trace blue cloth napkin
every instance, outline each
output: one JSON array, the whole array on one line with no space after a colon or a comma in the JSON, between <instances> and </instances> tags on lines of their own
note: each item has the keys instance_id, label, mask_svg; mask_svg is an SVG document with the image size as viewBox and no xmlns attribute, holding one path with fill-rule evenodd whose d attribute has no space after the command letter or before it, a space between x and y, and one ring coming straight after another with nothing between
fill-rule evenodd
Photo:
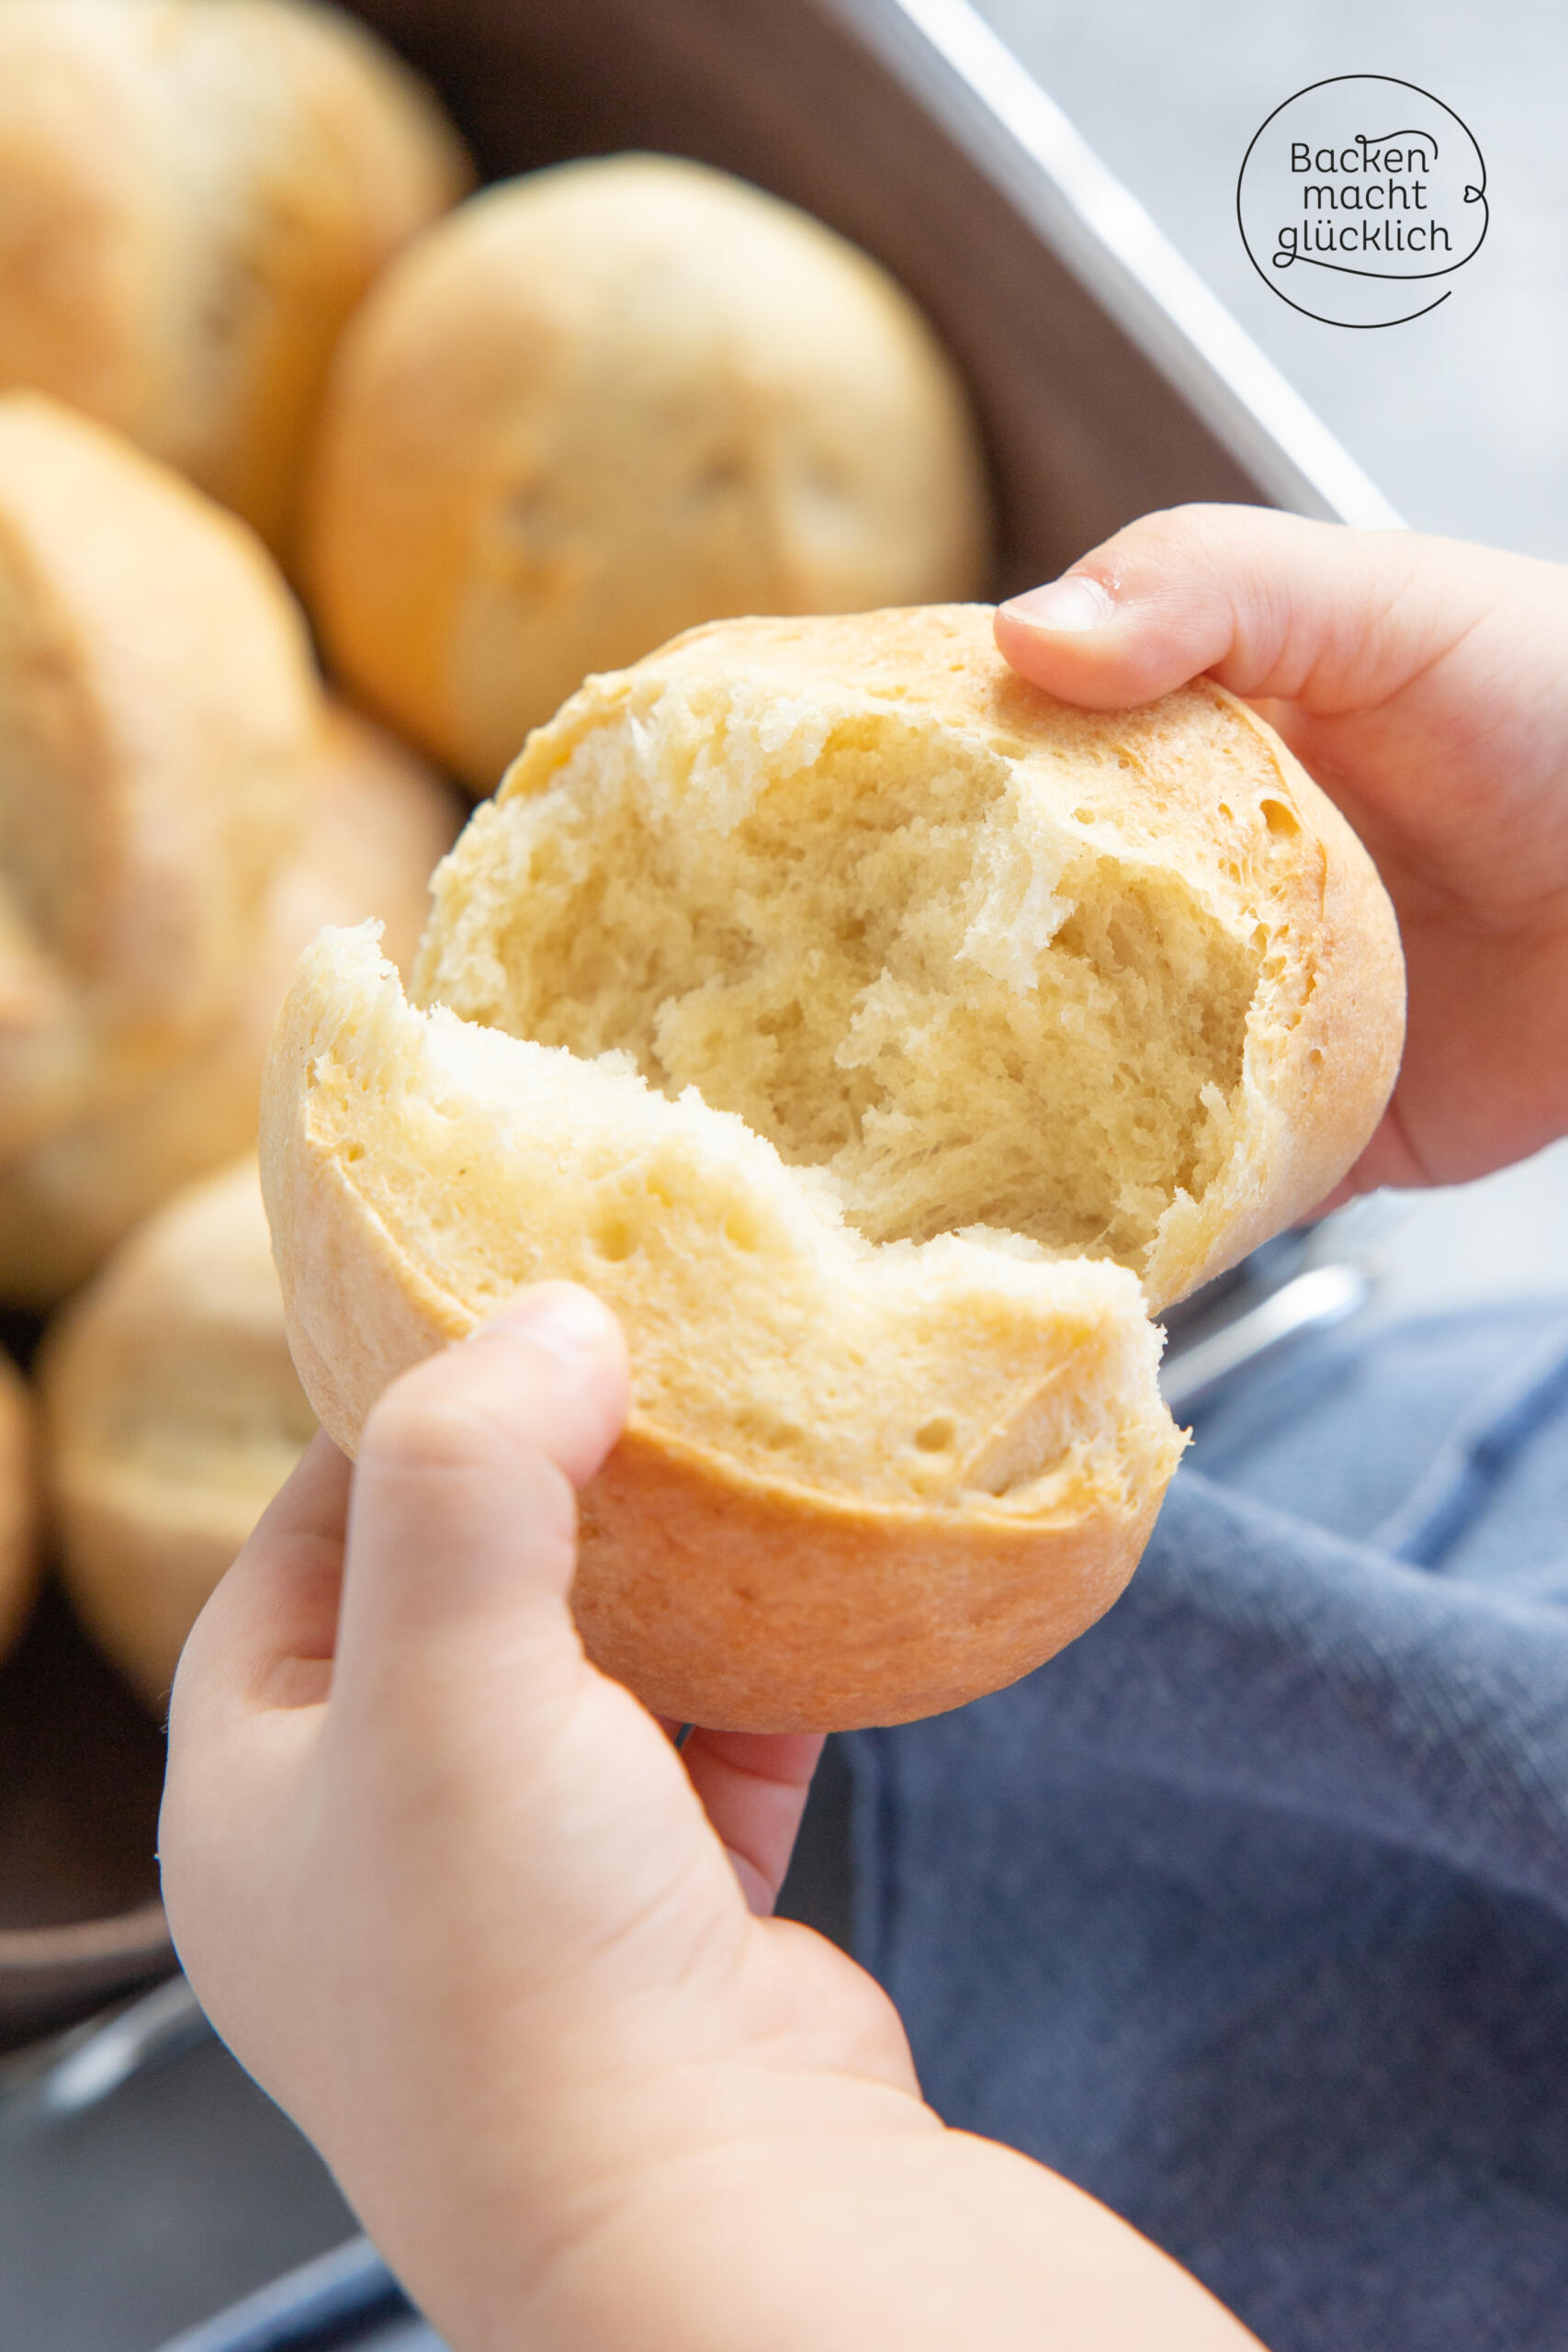
<instances>
[{"instance_id":1,"label":"blue cloth napkin","mask_svg":"<svg viewBox=\"0 0 1568 2352\"><path fill-rule=\"evenodd\" d=\"M947 2120L1022 2147L1104 2199L1201 2278L1278 2352L1563 2352L1568 2346L1568 1310L1558 1301L1316 1342L1204 1418L1133 1588L1102 1624L1024 1683L951 1716L853 1738L857 1949L904 2014L927 2096Z\"/></svg>"}]
</instances>

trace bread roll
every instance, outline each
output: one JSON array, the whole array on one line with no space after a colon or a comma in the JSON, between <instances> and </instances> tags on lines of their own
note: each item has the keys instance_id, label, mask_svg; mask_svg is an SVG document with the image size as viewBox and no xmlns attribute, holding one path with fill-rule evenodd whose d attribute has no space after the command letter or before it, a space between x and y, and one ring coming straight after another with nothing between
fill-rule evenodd
<instances>
[{"instance_id":1,"label":"bread roll","mask_svg":"<svg viewBox=\"0 0 1568 2352\"><path fill-rule=\"evenodd\" d=\"M472 183L467 155L428 92L360 26L333 10L265 0L8 0L0 11L0 385L42 389L116 426L246 517L281 555L288 555L302 443L343 322L388 256Z\"/></svg>"},{"instance_id":2,"label":"bread roll","mask_svg":"<svg viewBox=\"0 0 1568 2352\"><path fill-rule=\"evenodd\" d=\"M220 1023L248 977L266 889L301 820L319 722L319 693L299 615L252 534L107 431L33 394L0 397L0 1163L136 1091Z\"/></svg>"},{"instance_id":3,"label":"bread roll","mask_svg":"<svg viewBox=\"0 0 1568 2352\"><path fill-rule=\"evenodd\" d=\"M387 951L400 966L410 962L429 908L427 876L457 831L457 797L401 745L339 704L327 711L299 845L274 875L250 973L240 999L217 1032L140 1090L0 1165L0 1298L34 1306L50 1305L92 1271L117 1239L185 1182L254 1148L261 1071L271 1030L298 957L323 923L381 918Z\"/></svg>"},{"instance_id":4,"label":"bread roll","mask_svg":"<svg viewBox=\"0 0 1568 2352\"><path fill-rule=\"evenodd\" d=\"M829 619L734 622L694 631L625 673L591 680L528 748L440 871L410 1005L366 935L326 933L304 959L281 1018L264 1091L263 1169L296 1362L321 1422L351 1451L379 1389L528 1279L584 1281L621 1315L630 1344L635 1404L626 1434L584 1495L576 1613L590 1653L660 1713L714 1725L773 1731L897 1721L955 1704L1025 1672L1095 1620L1131 1574L1181 1446L1156 1390L1158 1336L1145 1318L1318 1200L1366 1142L1393 1079L1403 1026L1402 969L1392 910L1356 839L1268 728L1206 682L1142 710L1101 716L1066 708L1022 683L993 651L988 609L962 607Z\"/></svg>"},{"instance_id":5,"label":"bread roll","mask_svg":"<svg viewBox=\"0 0 1568 2352\"><path fill-rule=\"evenodd\" d=\"M981 459L955 374L908 298L867 257L800 212L738 181L690 163L638 155L571 164L490 189L418 241L379 283L344 342L324 405L303 542L308 593L330 657L355 688L480 791L490 791L523 741L591 671L635 659L689 624L732 613L836 611L976 593L985 581L988 531Z\"/></svg>"},{"instance_id":6,"label":"bread roll","mask_svg":"<svg viewBox=\"0 0 1568 2352\"><path fill-rule=\"evenodd\" d=\"M162 1709L188 1628L310 1437L315 1425L291 1365L254 1159L182 1192L130 1238L50 1331L39 1363L49 1482L57 1517L62 1574L81 1622L151 1706Z\"/></svg>"},{"instance_id":7,"label":"bread roll","mask_svg":"<svg viewBox=\"0 0 1568 2352\"><path fill-rule=\"evenodd\" d=\"M0 1660L10 1651L28 1620L38 1579L39 1530L36 1491L36 1454L30 1392L9 1359L0 1352Z\"/></svg>"}]
</instances>

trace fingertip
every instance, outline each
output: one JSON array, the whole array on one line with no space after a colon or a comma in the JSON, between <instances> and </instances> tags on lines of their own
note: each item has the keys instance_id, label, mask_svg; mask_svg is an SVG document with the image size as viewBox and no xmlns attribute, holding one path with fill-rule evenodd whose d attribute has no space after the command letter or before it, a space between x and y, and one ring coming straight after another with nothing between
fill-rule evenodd
<instances>
[{"instance_id":1,"label":"fingertip","mask_svg":"<svg viewBox=\"0 0 1568 2352\"><path fill-rule=\"evenodd\" d=\"M421 1361L390 1385L366 1418L350 1509L347 1568L334 1689L339 1721L353 1721L367 1702L387 1724L402 1710L420 1713L433 1739L461 1729L462 1710L494 1674L510 1689L525 1652L536 1699L547 1686L570 1696L582 1662L566 1606L577 1559L575 1489L592 1479L618 1438L626 1413L628 1385L626 1348L614 1315L587 1291L568 1283L533 1285L504 1301L463 1341Z\"/></svg>"},{"instance_id":2,"label":"fingertip","mask_svg":"<svg viewBox=\"0 0 1568 2352\"><path fill-rule=\"evenodd\" d=\"M1042 635L1075 638L1106 628L1116 617L1116 605L1108 586L1089 572L1070 571L1055 581L1032 589L1006 602L998 610L998 626L1005 624L1034 639Z\"/></svg>"},{"instance_id":3,"label":"fingertip","mask_svg":"<svg viewBox=\"0 0 1568 2352\"><path fill-rule=\"evenodd\" d=\"M367 1419L359 1451L359 1486L368 1471L405 1470L431 1453L441 1461L461 1417L476 1430L488 1427L503 1447L539 1453L575 1487L592 1476L621 1433L629 1403L629 1375L625 1341L614 1314L588 1290L571 1283L551 1282L526 1286L503 1302L459 1344L423 1360L390 1384Z\"/></svg>"},{"instance_id":4,"label":"fingertip","mask_svg":"<svg viewBox=\"0 0 1568 2352\"><path fill-rule=\"evenodd\" d=\"M567 1366L575 1367L592 1362L620 1342L619 1324L607 1306L584 1286L569 1281L550 1281L525 1286L502 1305L479 1329L479 1333L498 1329L521 1331Z\"/></svg>"},{"instance_id":5,"label":"fingertip","mask_svg":"<svg viewBox=\"0 0 1568 2352\"><path fill-rule=\"evenodd\" d=\"M596 1470L624 1428L630 1397L629 1365L624 1334L612 1310L590 1290L570 1282L556 1281L529 1285L510 1297L472 1336L470 1345L490 1340L514 1346L519 1340L536 1356L543 1356L549 1374L562 1383L577 1408L559 1464L578 1485Z\"/></svg>"},{"instance_id":6,"label":"fingertip","mask_svg":"<svg viewBox=\"0 0 1568 2352\"><path fill-rule=\"evenodd\" d=\"M993 625L996 645L1010 665L1030 682L1071 700L1071 685L1090 675L1094 653L1114 618L1114 606L1108 590L1087 575L1071 573L1006 601L997 608Z\"/></svg>"},{"instance_id":7,"label":"fingertip","mask_svg":"<svg viewBox=\"0 0 1568 2352\"><path fill-rule=\"evenodd\" d=\"M997 612L993 629L998 650L1018 674L1062 700L1090 709L1111 710L1145 703L1186 682L1203 666L1190 615L1163 596L1146 595L1119 578L1077 567L1056 580L1008 601Z\"/></svg>"},{"instance_id":8,"label":"fingertip","mask_svg":"<svg viewBox=\"0 0 1568 2352\"><path fill-rule=\"evenodd\" d=\"M997 613L998 648L1021 674L1060 698L1093 709L1136 707L1212 672L1240 694L1266 692L1297 605L1312 606L1310 585L1335 537L1331 527L1254 507L1192 504L1145 514L1076 560L1058 580L1008 601Z\"/></svg>"}]
</instances>

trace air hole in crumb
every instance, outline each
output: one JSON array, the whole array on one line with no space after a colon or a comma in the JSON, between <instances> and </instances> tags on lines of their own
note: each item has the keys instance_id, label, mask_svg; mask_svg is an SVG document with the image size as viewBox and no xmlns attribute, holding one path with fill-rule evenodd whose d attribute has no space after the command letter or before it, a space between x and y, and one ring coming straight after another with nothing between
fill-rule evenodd
<instances>
[{"instance_id":1,"label":"air hole in crumb","mask_svg":"<svg viewBox=\"0 0 1568 2352\"><path fill-rule=\"evenodd\" d=\"M1301 831L1300 822L1293 810L1281 801L1265 798L1260 804L1260 809L1270 833L1282 836L1292 836Z\"/></svg>"},{"instance_id":2,"label":"air hole in crumb","mask_svg":"<svg viewBox=\"0 0 1568 2352\"><path fill-rule=\"evenodd\" d=\"M761 1236L756 1220L745 1207L736 1206L729 1211L725 1219L723 1228L725 1238L735 1247L742 1251L754 1252L761 1247Z\"/></svg>"},{"instance_id":3,"label":"air hole in crumb","mask_svg":"<svg viewBox=\"0 0 1568 2352\"><path fill-rule=\"evenodd\" d=\"M629 1220L622 1215L602 1217L592 1229L592 1244L599 1254L609 1262L619 1262L630 1257L638 1247L638 1238Z\"/></svg>"},{"instance_id":4,"label":"air hole in crumb","mask_svg":"<svg viewBox=\"0 0 1568 2352\"><path fill-rule=\"evenodd\" d=\"M930 1420L915 1431L914 1443L919 1450L931 1453L946 1452L952 1447L956 1434L954 1423L951 1417L940 1416Z\"/></svg>"},{"instance_id":5,"label":"air hole in crumb","mask_svg":"<svg viewBox=\"0 0 1568 2352\"><path fill-rule=\"evenodd\" d=\"M1073 821L1085 825L1093 824L1097 820L1097 813L1094 808L1088 807L1080 807L1074 809L1072 813Z\"/></svg>"},{"instance_id":6,"label":"air hole in crumb","mask_svg":"<svg viewBox=\"0 0 1568 2352\"><path fill-rule=\"evenodd\" d=\"M755 1404L742 1408L738 1417L738 1427L744 1437L766 1450L784 1451L798 1448L805 1442L805 1433L801 1427L772 1410L766 1405Z\"/></svg>"}]
</instances>

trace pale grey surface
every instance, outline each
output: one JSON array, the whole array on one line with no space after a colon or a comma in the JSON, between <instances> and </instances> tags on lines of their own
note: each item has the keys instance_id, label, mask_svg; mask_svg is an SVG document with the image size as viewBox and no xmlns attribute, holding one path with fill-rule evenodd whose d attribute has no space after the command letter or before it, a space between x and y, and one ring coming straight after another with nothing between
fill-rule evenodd
<instances>
[{"instance_id":1,"label":"pale grey surface","mask_svg":"<svg viewBox=\"0 0 1568 2352\"><path fill-rule=\"evenodd\" d=\"M1415 527L1476 538L1558 560L1568 556L1568 442L1562 390L1568 368L1568 147L1562 131L1562 94L1568 82L1568 13L1552 0L1496 0L1483 10L1444 0L1425 7L1402 0L1101 0L1090 10L1071 0L979 0L979 13L1003 36L1172 241ZM1491 222L1483 249L1455 278L1453 298L1429 318L1377 332L1347 332L1298 315L1270 293L1249 265L1236 229L1234 189L1247 145L1268 115L1297 90L1325 76L1373 73L1416 83L1461 115L1477 139L1487 164Z\"/></svg>"},{"instance_id":2,"label":"pale grey surface","mask_svg":"<svg viewBox=\"0 0 1568 2352\"><path fill-rule=\"evenodd\" d=\"M1376 1311L1382 1320L1404 1314L1551 1294L1568 1295L1568 1140L1522 1164L1472 1185L1425 1194L1397 1196L1404 1216L1383 1241Z\"/></svg>"}]
</instances>

